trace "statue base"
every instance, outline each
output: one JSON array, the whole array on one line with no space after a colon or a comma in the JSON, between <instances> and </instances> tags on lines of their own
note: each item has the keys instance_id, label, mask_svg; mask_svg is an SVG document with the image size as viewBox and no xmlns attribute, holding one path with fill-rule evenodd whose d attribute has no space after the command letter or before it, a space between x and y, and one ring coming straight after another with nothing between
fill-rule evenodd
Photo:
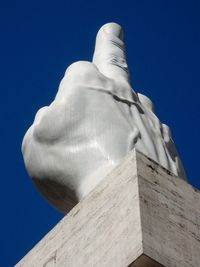
<instances>
[{"instance_id":1,"label":"statue base","mask_svg":"<svg viewBox=\"0 0 200 267\"><path fill-rule=\"evenodd\" d=\"M94 266L99 267L124 267L128 266L145 267L155 267L159 266L174 267L193 267L200 266L200 192L181 179L173 175L153 161L137 151L132 151L117 168L116 168L84 199L79 203L16 265L16 267L61 267L65 266L72 267Z\"/></svg>"}]
</instances>

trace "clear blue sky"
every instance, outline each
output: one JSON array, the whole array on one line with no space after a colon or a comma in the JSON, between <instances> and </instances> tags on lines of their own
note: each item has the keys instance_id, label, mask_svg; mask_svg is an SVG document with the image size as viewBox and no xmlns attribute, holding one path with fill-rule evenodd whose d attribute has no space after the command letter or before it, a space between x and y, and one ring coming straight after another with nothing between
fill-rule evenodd
<instances>
[{"instance_id":1,"label":"clear blue sky","mask_svg":"<svg viewBox=\"0 0 200 267\"><path fill-rule=\"evenodd\" d=\"M0 267L11 267L24 255L61 219L62 215L47 204L34 188L25 170L21 153L21 143L24 133L33 121L34 115L39 108L50 103L54 97L60 80L67 66L78 60L91 60L96 32L101 25L107 22L117 22L124 27L128 61L131 74L133 87L138 91L148 95L154 102L159 118L171 127L174 139L183 162L190 182L194 186L200 189L199 159L200 143L199 134L200 128L199 124L200 110L199 104L200 92L200 77L199 73L200 57L200 1L153 0L127 1L92 0L38 1L10 1L0 2L0 20L1 38L0 45L1 103L0 107L1 125L1 192L0 197L1 213L0 238L1 242Z\"/></svg>"}]
</instances>

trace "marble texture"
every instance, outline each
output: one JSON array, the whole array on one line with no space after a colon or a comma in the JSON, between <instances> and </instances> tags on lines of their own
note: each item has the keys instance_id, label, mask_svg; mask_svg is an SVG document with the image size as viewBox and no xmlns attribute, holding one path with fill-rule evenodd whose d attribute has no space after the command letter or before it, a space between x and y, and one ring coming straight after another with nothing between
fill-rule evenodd
<instances>
[{"instance_id":1,"label":"marble texture","mask_svg":"<svg viewBox=\"0 0 200 267\"><path fill-rule=\"evenodd\" d=\"M17 267L61 267L65 266L74 267L124 267L128 266L145 267L195 267L200 266L200 255L199 251L200 245L200 192L159 165L142 154L133 150L124 160L121 164L117 167L104 179L81 201L15 266Z\"/></svg>"},{"instance_id":2,"label":"marble texture","mask_svg":"<svg viewBox=\"0 0 200 267\"><path fill-rule=\"evenodd\" d=\"M22 150L26 167L29 174L37 188L50 203L65 214L78 202L83 198L116 166L124 159L128 152L135 148L157 162L161 165L180 177L186 179L185 173L174 143L168 126L160 122L154 112L153 104L149 98L134 91L130 84L128 68L126 61L122 29L118 24L110 23L103 26L97 34L93 62L80 61L72 64L67 70L61 82L54 101L48 106L42 108L37 112L34 122L25 135L22 146Z\"/></svg>"}]
</instances>

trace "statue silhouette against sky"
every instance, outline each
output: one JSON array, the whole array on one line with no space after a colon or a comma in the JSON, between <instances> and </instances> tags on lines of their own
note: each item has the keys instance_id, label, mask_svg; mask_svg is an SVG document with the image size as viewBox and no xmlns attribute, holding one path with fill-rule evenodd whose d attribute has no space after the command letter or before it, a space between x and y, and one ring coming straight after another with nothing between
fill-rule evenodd
<instances>
[{"instance_id":1,"label":"statue silhouette against sky","mask_svg":"<svg viewBox=\"0 0 200 267\"><path fill-rule=\"evenodd\" d=\"M61 82L54 101L49 106L41 108L37 113L34 122L25 135L22 146L23 154L27 170L37 188L49 202L62 212L66 213L79 201L85 196L116 166L122 161L129 151L135 149L143 153L173 173L181 178L186 179L185 173L171 136L169 127L159 121L154 112L153 104L149 98L134 91L129 82L129 74L125 56L122 28L116 23L108 23L101 28L97 35L93 62L80 61L69 66Z\"/></svg>"}]
</instances>

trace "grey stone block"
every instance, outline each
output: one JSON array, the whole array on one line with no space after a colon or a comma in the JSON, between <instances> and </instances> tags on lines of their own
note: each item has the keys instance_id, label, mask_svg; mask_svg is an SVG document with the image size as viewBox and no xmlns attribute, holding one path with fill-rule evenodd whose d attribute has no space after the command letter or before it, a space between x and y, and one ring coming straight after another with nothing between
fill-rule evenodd
<instances>
[{"instance_id":1,"label":"grey stone block","mask_svg":"<svg viewBox=\"0 0 200 267\"><path fill-rule=\"evenodd\" d=\"M200 266L200 192L159 165L139 152L132 151L117 168L116 168L88 195L69 212L19 263L15 267L61 267L65 266L72 267L94 266L103 267L124 267L128 266L147 267L195 267Z\"/></svg>"}]
</instances>

